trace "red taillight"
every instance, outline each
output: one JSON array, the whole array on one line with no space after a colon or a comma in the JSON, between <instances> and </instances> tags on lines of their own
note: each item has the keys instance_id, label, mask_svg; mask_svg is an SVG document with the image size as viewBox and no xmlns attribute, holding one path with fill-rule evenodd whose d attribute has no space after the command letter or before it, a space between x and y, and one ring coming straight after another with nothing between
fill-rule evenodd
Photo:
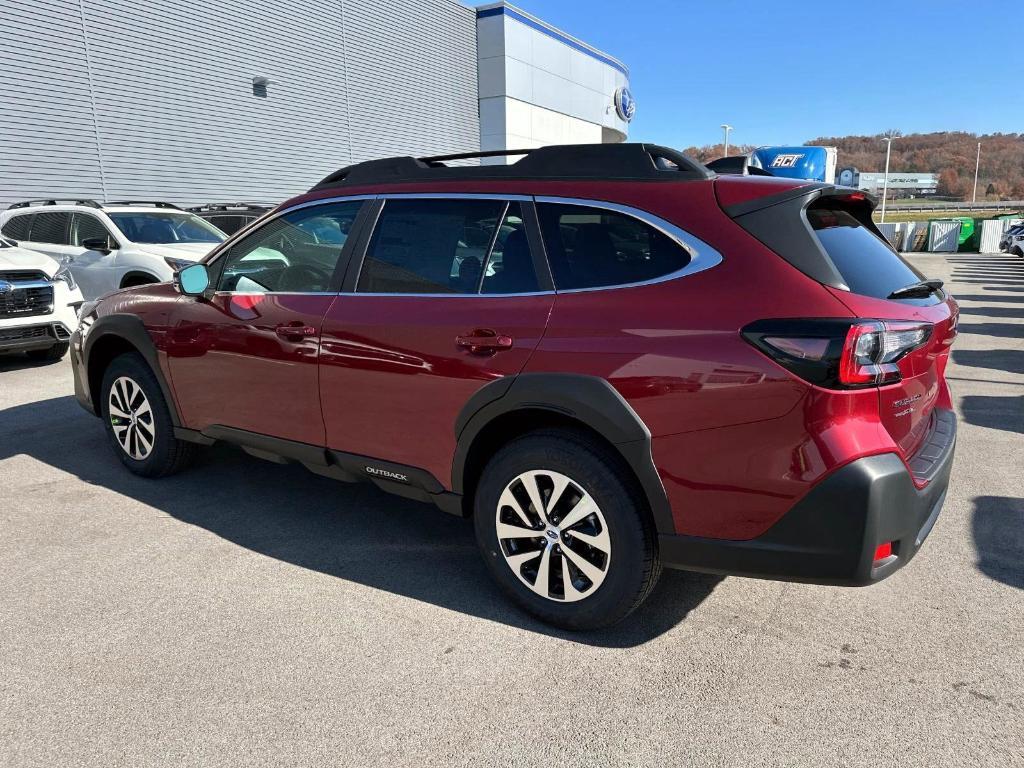
<instances>
[{"instance_id":1,"label":"red taillight","mask_svg":"<svg viewBox=\"0 0 1024 768\"><path fill-rule=\"evenodd\" d=\"M893 552L892 542L886 542L877 546L874 556L874 561L876 562L887 559L892 556Z\"/></svg>"},{"instance_id":2,"label":"red taillight","mask_svg":"<svg viewBox=\"0 0 1024 768\"><path fill-rule=\"evenodd\" d=\"M818 386L835 389L845 389L877 386L899 381L901 376L897 362L907 354L925 344L932 335L933 325L925 323L832 318L816 319L793 319L759 320L744 327L741 332L744 338L778 363L802 379Z\"/></svg>"},{"instance_id":3,"label":"red taillight","mask_svg":"<svg viewBox=\"0 0 1024 768\"><path fill-rule=\"evenodd\" d=\"M893 383L901 380L900 372L896 362L908 353L924 344L931 335L932 326L928 324L893 322L866 321L852 324L848 330L839 364L839 380L842 384L855 387Z\"/></svg>"}]
</instances>

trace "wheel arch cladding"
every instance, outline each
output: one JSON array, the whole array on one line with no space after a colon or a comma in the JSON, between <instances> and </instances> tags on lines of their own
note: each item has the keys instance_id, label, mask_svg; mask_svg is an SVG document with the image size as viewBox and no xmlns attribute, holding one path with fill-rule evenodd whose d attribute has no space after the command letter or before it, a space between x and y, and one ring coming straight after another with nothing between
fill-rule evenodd
<instances>
[{"instance_id":1,"label":"wheel arch cladding","mask_svg":"<svg viewBox=\"0 0 1024 768\"><path fill-rule=\"evenodd\" d=\"M114 314L99 318L93 325L85 342L83 352L88 378L89 390L94 412L99 416L102 411L102 403L99 393L104 373L111 361L121 354L133 352L141 356L154 374L170 413L172 424L176 427L181 426L174 401L158 360L156 348L142 320L138 316L123 314Z\"/></svg>"},{"instance_id":2,"label":"wheel arch cladding","mask_svg":"<svg viewBox=\"0 0 1024 768\"><path fill-rule=\"evenodd\" d=\"M527 373L494 381L482 388L464 407L455 424L456 447L452 470L452 490L469 499L485 463L499 446L526 432L547 427L576 427L597 437L610 446L629 467L643 493L658 533L673 533L675 529L666 494L652 458L650 433L640 418L618 391L605 379L593 376L556 373Z\"/></svg>"}]
</instances>

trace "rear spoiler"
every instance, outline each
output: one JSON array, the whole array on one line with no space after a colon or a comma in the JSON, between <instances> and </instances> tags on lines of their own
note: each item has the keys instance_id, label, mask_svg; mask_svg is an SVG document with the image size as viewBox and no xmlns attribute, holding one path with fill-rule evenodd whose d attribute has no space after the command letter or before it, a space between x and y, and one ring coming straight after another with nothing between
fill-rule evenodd
<instances>
[{"instance_id":1,"label":"rear spoiler","mask_svg":"<svg viewBox=\"0 0 1024 768\"><path fill-rule=\"evenodd\" d=\"M832 196L844 198L851 203L865 206L872 212L879 201L875 196L857 189L820 182L809 182L776 194L771 194L723 207L723 211L732 218L801 198L807 197L805 205L821 197Z\"/></svg>"}]
</instances>

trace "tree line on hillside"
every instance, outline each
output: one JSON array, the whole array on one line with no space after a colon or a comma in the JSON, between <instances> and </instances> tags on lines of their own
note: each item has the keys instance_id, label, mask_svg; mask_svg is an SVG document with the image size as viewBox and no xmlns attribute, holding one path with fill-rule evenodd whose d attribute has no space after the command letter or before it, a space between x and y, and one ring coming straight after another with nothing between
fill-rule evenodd
<instances>
[{"instance_id":1,"label":"tree line on hillside","mask_svg":"<svg viewBox=\"0 0 1024 768\"><path fill-rule=\"evenodd\" d=\"M982 142L978 186L978 199L1024 199L1024 134L993 134L979 135L963 132L942 132L901 136L895 130L872 136L818 137L805 144L838 147L838 167L854 167L863 172L883 172L885 164L885 136L893 135L890 172L938 173L939 177L938 195L969 200L973 190L977 143ZM705 163L722 156L723 144L686 148L684 153ZM749 153L756 147L748 145L730 145L729 154Z\"/></svg>"}]
</instances>

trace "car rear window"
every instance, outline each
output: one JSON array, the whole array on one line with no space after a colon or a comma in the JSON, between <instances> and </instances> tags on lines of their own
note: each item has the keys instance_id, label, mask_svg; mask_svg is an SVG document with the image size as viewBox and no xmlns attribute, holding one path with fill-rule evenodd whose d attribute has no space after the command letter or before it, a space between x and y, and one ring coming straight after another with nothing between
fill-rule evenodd
<instances>
[{"instance_id":1,"label":"car rear window","mask_svg":"<svg viewBox=\"0 0 1024 768\"><path fill-rule=\"evenodd\" d=\"M854 213L837 205L827 203L811 205L806 212L808 220L819 241L851 292L876 298L886 299L892 292L921 280L923 276L911 267L882 239L860 221Z\"/></svg>"}]
</instances>

